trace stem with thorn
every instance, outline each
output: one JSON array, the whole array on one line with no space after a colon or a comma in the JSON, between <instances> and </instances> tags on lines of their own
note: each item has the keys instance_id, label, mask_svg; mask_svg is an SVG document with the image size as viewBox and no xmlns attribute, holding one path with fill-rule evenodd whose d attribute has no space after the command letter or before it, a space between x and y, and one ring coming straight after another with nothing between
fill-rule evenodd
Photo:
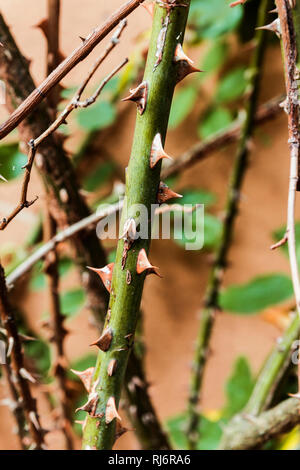
<instances>
[{"instance_id":1,"label":"stem with thorn","mask_svg":"<svg viewBox=\"0 0 300 470\"><path fill-rule=\"evenodd\" d=\"M287 216L287 229L286 234L288 242L288 246L291 274L296 304L297 311L300 317L300 279L296 251L295 224L295 210L296 196L298 181L298 169L300 142L299 121L300 114L299 107L298 87L299 73L296 66L297 60L297 50L296 35L293 22L293 17L291 4L286 0L276 0L281 32L285 71L285 79L287 95L286 102L286 109L288 113L288 141L290 148L290 171ZM299 364L298 377L298 390L300 393L300 366Z\"/></svg>"},{"instance_id":2,"label":"stem with thorn","mask_svg":"<svg viewBox=\"0 0 300 470\"><path fill-rule=\"evenodd\" d=\"M199 436L199 424L200 418L197 407L207 358L210 338L216 315L219 309L219 292L227 262L228 253L230 248L234 227L234 223L237 215L241 189L248 164L249 146L254 127L254 121L257 104L261 72L264 55L266 39L266 31L258 30L255 37L256 47L249 72L249 92L247 110L234 166L227 198L227 202L220 243L216 255L205 297L205 305L201 315L200 326L197 340L189 392L188 403L187 433L188 445L191 450L196 448ZM258 20L258 26L264 25L270 4L270 0L263 0L260 6Z\"/></svg>"},{"instance_id":3,"label":"stem with thorn","mask_svg":"<svg viewBox=\"0 0 300 470\"><path fill-rule=\"evenodd\" d=\"M93 384L88 403L93 400L94 407L84 427L83 442L83 449L111 449L116 439L116 420L120 420L117 410L128 359L133 342L146 272L153 271L146 254L149 250L151 234L151 223L146 227L148 238L144 239L134 237L137 214L136 204L143 205L150 214L151 205L156 203L160 180L161 158L165 155L160 145L165 139L172 98L177 79L181 74L183 65L188 67L188 63L177 62L175 51L183 39L189 8L189 0L185 5L167 1L155 5L152 33L143 84L132 93L132 99L139 100L137 119L132 151L126 177L126 192L121 224L124 228L123 238L118 243L117 254L112 276L110 303L103 334L97 343L100 349L93 379ZM114 364L113 370L110 364Z\"/></svg>"},{"instance_id":4,"label":"stem with thorn","mask_svg":"<svg viewBox=\"0 0 300 470\"><path fill-rule=\"evenodd\" d=\"M99 327L103 325L104 313L108 300L108 294L104 286L99 285L95 275L86 272L86 266L100 266L105 264L106 257L97 238L95 231L88 230L89 222L99 220L98 214L89 215L89 209L80 194L72 164L63 149L62 143L56 135L51 133L39 148L40 163L39 168L42 173L46 187L49 192L50 201L53 201L52 214L59 227L69 225L69 227L55 237L35 254L24 267L26 272L35 262L54 248L56 244L64 239L72 238L76 252L76 259L84 272L84 287L87 291L88 305L94 316ZM7 104L10 111L23 101L32 91L35 87L29 72L27 63L21 54L2 16L0 14L0 39L10 53L5 55L0 47L0 72L7 85ZM38 111L24 121L20 127L21 138L26 142L33 136L38 136L50 126L51 121L44 103L39 106ZM161 427L153 408L149 394L146 389L141 389L140 393L144 393L144 408L148 405L148 410L153 416L157 429ZM151 443L153 439L152 427L143 422L143 436L148 436L148 442ZM130 359L133 363L132 370L140 370L140 365L135 363L139 359L132 354ZM168 444L162 430L158 435L162 437L160 444L161 448L166 448ZM13 284L21 273L15 272L15 276L10 279ZM126 376L126 382L130 383L132 379L129 372ZM101 57L105 58L109 52L107 47ZM67 198L61 198L62 193L67 194ZM139 406L134 401L133 406Z\"/></svg>"},{"instance_id":5,"label":"stem with thorn","mask_svg":"<svg viewBox=\"0 0 300 470\"><path fill-rule=\"evenodd\" d=\"M0 265L0 314L3 327L6 329L8 342L11 338L13 344L11 352L11 361L14 378L17 384L19 393L22 400L23 406L31 437L33 441L33 449L40 449L44 448L44 432L40 424L39 417L37 413L36 402L32 395L28 381L33 381L34 379L24 367L24 359L21 341L19 336L14 314L13 309L9 302L4 271L2 265Z\"/></svg>"},{"instance_id":6,"label":"stem with thorn","mask_svg":"<svg viewBox=\"0 0 300 470\"><path fill-rule=\"evenodd\" d=\"M219 448L223 450L247 450L258 449L271 439L279 436L293 429L299 422L299 399L295 398L289 398L271 409L262 413L257 417L248 417L240 418L230 430L230 434L226 435L221 442Z\"/></svg>"}]
</instances>

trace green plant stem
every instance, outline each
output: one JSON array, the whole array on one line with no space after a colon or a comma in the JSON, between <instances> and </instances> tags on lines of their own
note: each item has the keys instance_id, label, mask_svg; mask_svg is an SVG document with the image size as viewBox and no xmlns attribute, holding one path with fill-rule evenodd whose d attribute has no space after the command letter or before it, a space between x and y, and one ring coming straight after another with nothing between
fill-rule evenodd
<instances>
[{"instance_id":1,"label":"green plant stem","mask_svg":"<svg viewBox=\"0 0 300 470\"><path fill-rule=\"evenodd\" d=\"M294 316L281 338L278 338L277 344L274 347L264 364L258 376L249 400L243 411L245 413L253 416L257 416L269 406L272 400L278 384L289 366L291 357L293 344L298 338L300 330L300 322L298 314Z\"/></svg>"},{"instance_id":2,"label":"green plant stem","mask_svg":"<svg viewBox=\"0 0 300 470\"><path fill-rule=\"evenodd\" d=\"M174 63L174 56L177 43L183 40L190 2L186 1L186 6L180 6L166 2L164 7L157 3L155 8L152 32L144 79L148 84L149 89L146 109L143 115L137 115L137 119L132 151L126 177L126 188L125 201L121 225L130 218L136 218L137 214L136 204L142 204L151 214L151 204L155 204L160 180L160 162L151 170L150 165L150 154L154 138L159 132L164 143L175 84L178 65ZM124 248L124 239L119 240L113 275L109 309L110 313L106 321L105 328L110 328L112 340L108 350L99 354L94 377L98 399L96 413L104 417L98 418L89 416L84 430L83 443L83 449L111 449L115 441L116 419L106 424L107 403L109 399L114 398L117 408L119 403L122 385L136 326L145 277L145 273L137 274L136 269L138 255L141 249L149 250L151 229L151 224L149 223L147 240L137 238L128 252L125 269L122 269ZM161 61L157 64L157 52L162 36L162 28L165 28L164 46L161 56ZM114 375L110 377L107 372L108 366L112 359L117 360L117 367ZM131 283L126 282L128 270L131 275Z\"/></svg>"},{"instance_id":3,"label":"green plant stem","mask_svg":"<svg viewBox=\"0 0 300 470\"><path fill-rule=\"evenodd\" d=\"M62 143L58 136L49 135L47 139L41 146L39 150L44 163L40 169L43 176L44 183L51 196L51 204L53 216L59 226L72 225L78 223L84 218L89 216L90 210L81 196L72 164L64 151ZM87 293L89 307L95 317L97 325L101 328L104 321L104 313L109 300L107 291L100 283L96 275L87 271L86 266L101 267L106 264L106 255L101 246L94 230L84 230L72 237L76 252L76 260L84 273L86 282L84 286ZM0 40L5 46L6 54L2 53L4 48L0 48L0 77L5 80L7 87L7 105L10 111L19 105L35 88L34 83L29 71L27 62L20 52L3 18L0 14ZM46 106L43 102L39 106L38 111L24 121L20 127L21 140L27 142L33 137L39 136L52 123ZM157 435L161 437L160 448L168 448L168 442L164 434L152 404L147 389L143 388L139 392L144 394L142 413L150 413L154 418L156 429L161 429ZM146 435L148 440L147 446L151 446L158 439L153 437L152 427L144 420L139 426L143 426L143 435L142 442L144 446ZM126 377L126 383L132 382L131 370L143 370L138 358L133 353L130 357L132 365ZM67 190L68 196L67 200L61 201L61 190ZM139 407L139 403L135 402L131 405ZM140 379L144 381L144 375Z\"/></svg>"},{"instance_id":4,"label":"green plant stem","mask_svg":"<svg viewBox=\"0 0 300 470\"><path fill-rule=\"evenodd\" d=\"M299 414L299 399L295 398L291 398L282 402L270 410L264 412L255 418L247 418L239 416L234 426L232 426L229 433L223 437L219 448L223 450L248 450L261 448L269 440L289 431L298 424L300 419Z\"/></svg>"},{"instance_id":5,"label":"green plant stem","mask_svg":"<svg viewBox=\"0 0 300 470\"><path fill-rule=\"evenodd\" d=\"M228 254L231 244L235 221L238 211L241 189L248 164L249 147L254 127L254 121L258 98L260 80L266 41L266 32L258 29L255 36L256 46L252 62L249 69L248 102L246 113L246 119L244 123L229 188L221 239L216 255L205 297L205 306L201 317L192 372L188 402L188 410L187 431L188 445L191 450L196 448L199 435L199 423L200 417L197 408L204 370L208 354L208 348L216 314L219 309L219 292L227 262ZM266 22L267 14L270 4L270 0L263 0L260 5L258 21L258 26L263 26Z\"/></svg>"}]
</instances>

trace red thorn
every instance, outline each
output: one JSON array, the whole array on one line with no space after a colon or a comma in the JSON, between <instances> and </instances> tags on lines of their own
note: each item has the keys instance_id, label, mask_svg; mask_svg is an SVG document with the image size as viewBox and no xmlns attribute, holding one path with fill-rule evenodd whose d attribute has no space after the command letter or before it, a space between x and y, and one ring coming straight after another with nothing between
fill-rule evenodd
<instances>
[{"instance_id":1,"label":"red thorn","mask_svg":"<svg viewBox=\"0 0 300 470\"><path fill-rule=\"evenodd\" d=\"M162 146L161 136L158 132L154 138L151 149L150 158L150 168L154 168L158 161L164 158L166 158L172 160L172 157L165 153Z\"/></svg>"},{"instance_id":2,"label":"red thorn","mask_svg":"<svg viewBox=\"0 0 300 470\"><path fill-rule=\"evenodd\" d=\"M145 8L152 18L154 17L154 2L151 3L146 5L144 4L145 5L141 5Z\"/></svg>"},{"instance_id":3,"label":"red thorn","mask_svg":"<svg viewBox=\"0 0 300 470\"><path fill-rule=\"evenodd\" d=\"M280 20L277 18L271 23L267 25L265 25L261 27L257 27L256 30L265 30L273 32L280 38L281 34Z\"/></svg>"},{"instance_id":4,"label":"red thorn","mask_svg":"<svg viewBox=\"0 0 300 470\"><path fill-rule=\"evenodd\" d=\"M110 328L107 328L100 337L99 339L89 345L92 346L96 346L103 351L106 352L110 347L112 339L112 332Z\"/></svg>"},{"instance_id":5,"label":"red thorn","mask_svg":"<svg viewBox=\"0 0 300 470\"><path fill-rule=\"evenodd\" d=\"M174 61L175 63L179 63L179 68L178 66L177 74L176 83L178 83L182 80L188 75L192 73L199 72L203 72L203 71L199 69L194 67L194 63L184 52L181 44L179 42L176 47L174 57Z\"/></svg>"},{"instance_id":6,"label":"red thorn","mask_svg":"<svg viewBox=\"0 0 300 470\"><path fill-rule=\"evenodd\" d=\"M108 424L111 422L116 418L117 420L121 421L121 418L119 414L118 413L114 397L110 397L107 402L106 406L105 417L105 423Z\"/></svg>"},{"instance_id":7,"label":"red thorn","mask_svg":"<svg viewBox=\"0 0 300 470\"><path fill-rule=\"evenodd\" d=\"M89 269L97 273L100 277L104 285L108 291L109 293L111 290L111 286L112 278L114 263L111 263L109 264L103 268L98 268L86 267Z\"/></svg>"},{"instance_id":8,"label":"red thorn","mask_svg":"<svg viewBox=\"0 0 300 470\"><path fill-rule=\"evenodd\" d=\"M122 99L122 101L132 101L136 103L138 110L138 111L141 115L143 114L145 110L147 105L148 91L148 85L146 81L143 81L137 88L130 90L130 95L127 97Z\"/></svg>"},{"instance_id":9,"label":"red thorn","mask_svg":"<svg viewBox=\"0 0 300 470\"><path fill-rule=\"evenodd\" d=\"M71 370L75 375L79 377L83 384L85 388L89 393L90 391L92 379L94 372L94 367L91 367L83 371L78 371L71 369Z\"/></svg>"},{"instance_id":10,"label":"red thorn","mask_svg":"<svg viewBox=\"0 0 300 470\"><path fill-rule=\"evenodd\" d=\"M146 271L148 275L152 273L157 275L160 277L162 277L158 270L158 268L154 266L152 266L148 259L145 249L141 249L138 255L137 264L137 274L141 274Z\"/></svg>"},{"instance_id":11,"label":"red thorn","mask_svg":"<svg viewBox=\"0 0 300 470\"><path fill-rule=\"evenodd\" d=\"M96 410L97 405L99 400L98 395L96 392L89 396L88 400L83 406L76 409L75 412L82 411L84 411L88 413L92 416L95 416Z\"/></svg>"},{"instance_id":12,"label":"red thorn","mask_svg":"<svg viewBox=\"0 0 300 470\"><path fill-rule=\"evenodd\" d=\"M230 4L230 6L231 8L236 6L238 5L242 5L248 0L237 0L233 2Z\"/></svg>"},{"instance_id":13,"label":"red thorn","mask_svg":"<svg viewBox=\"0 0 300 470\"><path fill-rule=\"evenodd\" d=\"M183 197L183 196L175 192L168 187L165 183L161 182L160 183L158 193L158 203L161 204L162 204L171 199L175 198L179 198Z\"/></svg>"}]
</instances>

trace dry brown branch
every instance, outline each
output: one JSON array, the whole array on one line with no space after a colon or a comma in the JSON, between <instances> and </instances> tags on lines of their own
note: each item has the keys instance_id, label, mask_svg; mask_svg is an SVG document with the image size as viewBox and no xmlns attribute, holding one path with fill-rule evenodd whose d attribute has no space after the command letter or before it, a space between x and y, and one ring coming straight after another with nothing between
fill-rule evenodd
<instances>
[{"instance_id":1,"label":"dry brown branch","mask_svg":"<svg viewBox=\"0 0 300 470\"><path fill-rule=\"evenodd\" d=\"M81 61L87 57L90 53L115 27L141 4L145 0L130 0L122 6L106 20L104 24L98 27L85 39L81 45L77 48L43 81L43 83L32 92L0 127L0 140L2 139L22 122L37 106L62 79Z\"/></svg>"},{"instance_id":2,"label":"dry brown branch","mask_svg":"<svg viewBox=\"0 0 300 470\"><path fill-rule=\"evenodd\" d=\"M32 448L37 449L41 449L45 448L44 437L44 431L41 427L36 406L36 400L33 398L28 381L34 382L33 378L25 368L21 341L20 340L13 310L8 299L8 295L3 267L0 264L0 314L2 323L7 333L8 343L12 342L11 357L11 361L14 378L17 384L19 393L21 398L29 429L30 434L32 438Z\"/></svg>"},{"instance_id":3,"label":"dry brown branch","mask_svg":"<svg viewBox=\"0 0 300 470\"><path fill-rule=\"evenodd\" d=\"M55 68L57 68L60 62L59 39L59 30L60 8L60 0L48 0L47 3L48 14L47 31L47 76L50 75ZM58 85L49 94L48 98L48 102L50 106L51 110L53 110L53 115L55 118L56 108L60 98L60 90Z\"/></svg>"},{"instance_id":4,"label":"dry brown branch","mask_svg":"<svg viewBox=\"0 0 300 470\"><path fill-rule=\"evenodd\" d=\"M93 67L73 98L54 122L38 137L30 140L29 145L28 161L24 168L25 168L25 172L21 194L21 198L19 203L13 211L7 217L3 218L0 224L0 230L5 229L10 222L18 215L20 211L31 206L35 202L37 198L31 201L27 201L27 195L33 163L38 147L46 138L57 130L60 126L62 124L66 122L66 118L70 115L72 111L78 108L85 108L93 104L99 96L104 87L115 74L119 72L122 67L128 62L128 59L123 60L101 83L93 95L84 101L80 101L81 96L90 80L101 64L117 43L122 32L126 25L125 19L120 25L109 46L96 62Z\"/></svg>"}]
</instances>

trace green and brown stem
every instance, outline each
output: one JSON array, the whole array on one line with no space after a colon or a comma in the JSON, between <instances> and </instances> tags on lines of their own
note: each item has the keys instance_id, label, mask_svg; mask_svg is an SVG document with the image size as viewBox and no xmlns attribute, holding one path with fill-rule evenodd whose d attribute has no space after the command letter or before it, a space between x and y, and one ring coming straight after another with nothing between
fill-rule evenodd
<instances>
[{"instance_id":1,"label":"green and brown stem","mask_svg":"<svg viewBox=\"0 0 300 470\"><path fill-rule=\"evenodd\" d=\"M64 151L61 139L55 134L48 137L39 150L41 164L39 168L44 178L44 182L48 192L51 203L51 212L59 227L75 224L90 214L89 208L81 196L75 173L70 160ZM76 254L76 260L84 272L85 280L84 286L87 292L88 304L100 328L102 327L109 296L104 286L100 285L95 275L86 271L86 266L102 266L106 264L106 257L94 230L84 230L71 238ZM2 16L0 14L0 40L5 45L6 55L0 47L0 76L7 84L7 105L10 111L14 109L34 90L35 86L29 71L27 62L20 52ZM133 402L132 406L137 406L139 414L152 414L154 425L152 425L142 420L139 428L143 427L142 444L146 449L157 443L157 439L160 439L159 447L168 448L168 443L154 409L147 388L140 389L138 394L143 394L143 408L139 409L139 403ZM21 137L24 142L28 142L33 137L37 137L52 123L45 104L41 104L36 112L26 119L19 128ZM131 383L132 377L129 372L143 370L138 357L133 352L130 357L131 366L126 375L126 383ZM153 426L156 430L156 436L153 435ZM144 373L140 379L144 382ZM60 197L67 193L68 197Z\"/></svg>"},{"instance_id":2,"label":"green and brown stem","mask_svg":"<svg viewBox=\"0 0 300 470\"><path fill-rule=\"evenodd\" d=\"M161 162L150 168L150 158L154 139L159 133L164 143L173 94L177 79L180 65L174 61L177 43L182 43L189 9L189 0L177 6L177 2L166 1L157 3L155 7L152 32L144 79L148 90L144 112L137 115L137 119L131 156L126 176L126 193L121 225L123 226L130 219L137 220L137 205L143 205L151 215L151 205L156 203L160 179ZM87 422L84 428L83 449L111 449L115 441L117 412L124 377L130 352L133 342L146 273L137 274L137 260L142 249L149 251L151 228L151 222L147 226L148 239L121 239L118 244L116 260L113 272L109 310L105 324L104 335L108 341L105 347L99 354L95 372L93 390L95 405L93 416L88 416ZM113 375L107 373L113 360L116 365Z\"/></svg>"},{"instance_id":3,"label":"green and brown stem","mask_svg":"<svg viewBox=\"0 0 300 470\"><path fill-rule=\"evenodd\" d=\"M214 320L219 308L219 292L227 262L228 253L231 245L235 221L238 211L241 189L248 164L249 147L253 132L258 98L260 80L266 41L266 32L258 29L255 36L256 46L252 62L249 69L248 100L247 110L232 174L228 194L221 239L216 255L204 301L205 305L201 316L199 332L196 345L196 351L192 368L192 374L188 402L188 412L187 431L189 449L195 449L199 436L199 421L200 417L197 408L203 377ZM258 26L263 26L266 22L267 15L270 4L270 0L263 0L260 5L258 22Z\"/></svg>"}]
</instances>

